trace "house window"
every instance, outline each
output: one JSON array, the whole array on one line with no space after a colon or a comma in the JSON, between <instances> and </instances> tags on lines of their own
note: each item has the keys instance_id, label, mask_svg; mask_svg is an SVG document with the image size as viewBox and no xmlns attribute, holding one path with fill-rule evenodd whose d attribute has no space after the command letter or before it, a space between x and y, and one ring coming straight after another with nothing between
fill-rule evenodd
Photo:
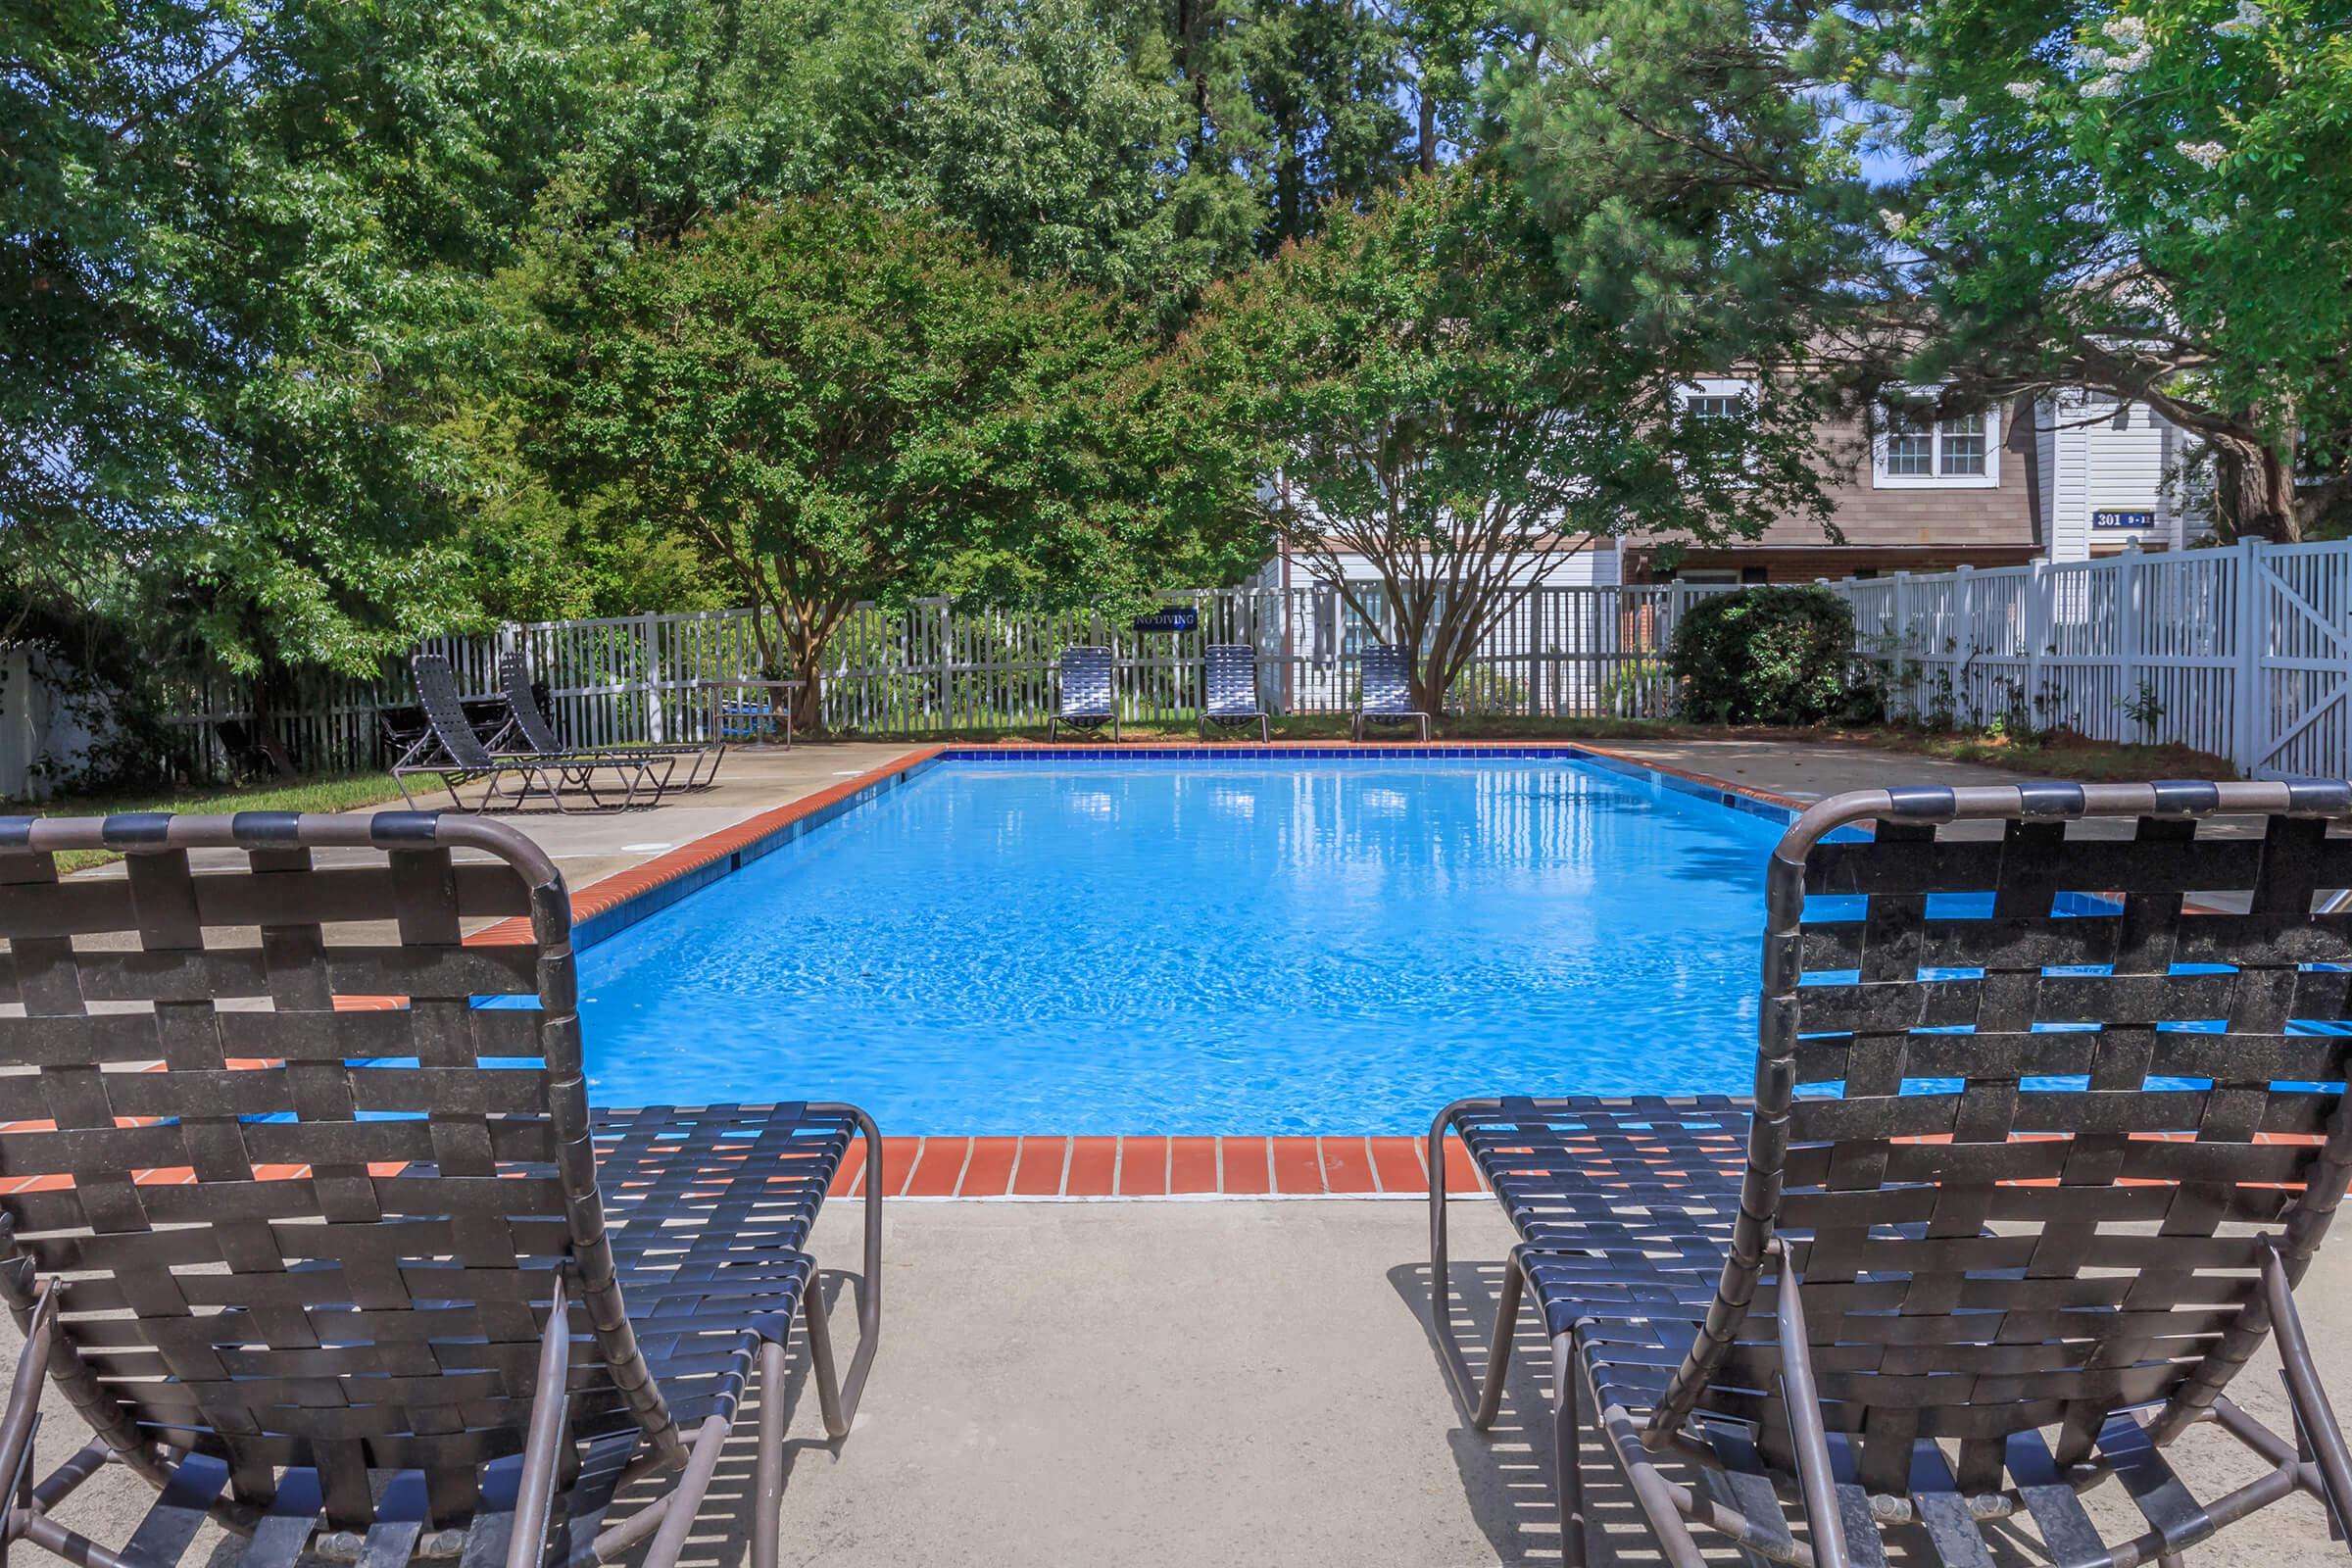
<instances>
[{"instance_id":1,"label":"house window","mask_svg":"<svg viewBox=\"0 0 2352 1568\"><path fill-rule=\"evenodd\" d=\"M1685 384L1677 390L1682 407L1692 416L1700 417L1738 417L1753 404L1753 385L1744 378L1701 377Z\"/></svg>"},{"instance_id":2,"label":"house window","mask_svg":"<svg viewBox=\"0 0 2352 1568\"><path fill-rule=\"evenodd\" d=\"M1888 403L1883 410L1881 432L1874 443L1874 484L1879 487L1991 487L1998 483L1998 413L1991 409L1939 413L1930 393Z\"/></svg>"}]
</instances>

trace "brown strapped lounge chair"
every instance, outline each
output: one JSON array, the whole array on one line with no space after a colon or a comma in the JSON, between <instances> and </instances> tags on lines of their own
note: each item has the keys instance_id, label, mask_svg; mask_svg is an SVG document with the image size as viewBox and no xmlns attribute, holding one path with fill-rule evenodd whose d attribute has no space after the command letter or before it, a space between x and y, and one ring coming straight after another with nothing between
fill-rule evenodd
<instances>
[{"instance_id":1,"label":"brown strapped lounge chair","mask_svg":"<svg viewBox=\"0 0 2352 1568\"><path fill-rule=\"evenodd\" d=\"M599 809L607 804L593 780L599 770L614 772L626 782L621 808L658 804L675 766L676 758L656 753L584 753L495 750L478 737L466 713L456 680L444 656L419 654L411 662L426 730L390 769L405 802L415 805L407 780L421 775L436 778L458 808L483 812L519 808L535 797L546 799L558 811L568 810L568 792L583 794ZM459 795L460 786L480 782L484 788L470 808ZM498 737L501 745L514 725L512 710Z\"/></svg>"},{"instance_id":2,"label":"brown strapped lounge chair","mask_svg":"<svg viewBox=\"0 0 2352 1568\"><path fill-rule=\"evenodd\" d=\"M723 733L709 744L657 744L606 753L581 753L569 750L558 739L532 689L523 655L511 651L500 658L500 678L509 717L504 736L510 742L517 740L530 755L553 763L577 766L583 758L603 759L609 766L619 769L642 768L658 758L689 762L689 775L684 781L672 783L665 775L654 791L653 805L669 789L696 791L712 785L726 750Z\"/></svg>"},{"instance_id":3,"label":"brown strapped lounge chair","mask_svg":"<svg viewBox=\"0 0 2352 1568\"><path fill-rule=\"evenodd\" d=\"M2301 1490L2346 1518L2352 1461L2317 1376L2292 1297L2352 1176L2352 1118L2343 1090L2352 1035L2352 914L2315 912L2352 877L2352 785L2315 782L1897 789L1842 795L1803 813L1771 858L1757 1096L1742 1161L1727 1175L1726 1102L1467 1102L1442 1112L1431 1137L1433 1274L1442 1357L1475 1427L1494 1419L1518 1304L1531 1292L1551 1342L1565 1560L1584 1560L1586 1523L1576 1437L1591 1425L1675 1568L1695 1568L1698 1526L1769 1563L1885 1563L1880 1525L1916 1523L1944 1565L1991 1564L1989 1525L2030 1530L2065 1568L2168 1563L2237 1519ZM1439 1138L1454 1127L1519 1226L1482 1391L1452 1347ZM2200 1503L2166 1461L2169 1443L2207 1422L2252 1450L2255 1479ZM2230 1382L2267 1337L2282 1358L2294 1431L2274 1433L2225 1396ZM2077 1494L2117 1476L2147 1528L2110 1546ZM1676 1485L1658 1465L1694 1463L1700 1486ZM1872 820L1870 840L1832 832Z\"/></svg>"},{"instance_id":4,"label":"brown strapped lounge chair","mask_svg":"<svg viewBox=\"0 0 2352 1568\"><path fill-rule=\"evenodd\" d=\"M586 1102L566 889L545 855L509 826L462 814L384 812L370 817L255 813L0 822L0 1165L20 1189L0 1197L0 1294L27 1337L0 1431L0 1473L11 1489L4 1534L89 1568L169 1568L208 1516L247 1537L246 1568L286 1568L317 1535L321 1551L377 1565L461 1553L468 1568L584 1567L652 1538L646 1562L675 1561L757 1370L760 1403L750 1536L757 1568L777 1562L787 1335L800 1314L828 1433L845 1434L878 1342L880 1211L868 1184L858 1347L839 1380L806 1245L812 1218L855 1135L879 1148L871 1121L844 1104L591 1114ZM52 1510L110 1459L158 1489L128 1546L107 1548L58 1522ZM94 1435L85 1448L36 1484L30 1467L43 1367ZM124 853L127 877L57 880L53 853L96 847ZM527 914L528 941L466 946L466 924ZM617 1488L662 1477L668 1484L617 1525L603 1518Z\"/></svg>"}]
</instances>

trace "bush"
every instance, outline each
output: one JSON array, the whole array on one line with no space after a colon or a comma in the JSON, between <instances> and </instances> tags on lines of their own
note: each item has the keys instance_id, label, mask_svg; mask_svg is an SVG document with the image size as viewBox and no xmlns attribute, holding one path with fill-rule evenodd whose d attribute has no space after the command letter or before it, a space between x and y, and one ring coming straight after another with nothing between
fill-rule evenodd
<instances>
[{"instance_id":1,"label":"bush","mask_svg":"<svg viewBox=\"0 0 2352 1568\"><path fill-rule=\"evenodd\" d=\"M1848 675L1856 660L1851 607L1826 587L1759 587L1711 597L1691 606L1677 628L1670 653L1670 667L1679 683L1678 715L1702 723L1810 725L1840 716L1848 701Z\"/></svg>"}]
</instances>

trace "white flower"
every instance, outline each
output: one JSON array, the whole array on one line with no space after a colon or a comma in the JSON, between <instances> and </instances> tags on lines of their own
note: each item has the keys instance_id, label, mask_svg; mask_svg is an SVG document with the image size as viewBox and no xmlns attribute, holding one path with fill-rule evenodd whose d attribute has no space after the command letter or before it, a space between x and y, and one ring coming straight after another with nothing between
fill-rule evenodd
<instances>
[{"instance_id":1,"label":"white flower","mask_svg":"<svg viewBox=\"0 0 2352 1568\"><path fill-rule=\"evenodd\" d=\"M1888 233L1898 235L1902 233L1907 223L1906 216L1889 209L1881 209L1879 216L1883 225Z\"/></svg>"},{"instance_id":2,"label":"white flower","mask_svg":"<svg viewBox=\"0 0 2352 1568\"><path fill-rule=\"evenodd\" d=\"M2250 205L2250 198L2242 193L2236 197L2233 205L2236 210L2242 211Z\"/></svg>"},{"instance_id":3,"label":"white flower","mask_svg":"<svg viewBox=\"0 0 2352 1568\"><path fill-rule=\"evenodd\" d=\"M2102 76L2085 83L2082 89L2082 95L2086 98L2110 98L2120 96L2125 84L2120 76Z\"/></svg>"},{"instance_id":4,"label":"white flower","mask_svg":"<svg viewBox=\"0 0 2352 1568\"><path fill-rule=\"evenodd\" d=\"M2295 215L2295 210L2291 208L2281 208L2274 215L2278 220L2291 220Z\"/></svg>"},{"instance_id":5,"label":"white flower","mask_svg":"<svg viewBox=\"0 0 2352 1568\"><path fill-rule=\"evenodd\" d=\"M2230 220L2222 217L2201 217L2191 220L2189 225L2191 229L2201 235L2211 236L2219 234L2230 227Z\"/></svg>"},{"instance_id":6,"label":"white flower","mask_svg":"<svg viewBox=\"0 0 2352 1568\"><path fill-rule=\"evenodd\" d=\"M2236 12L2232 18L2217 24L2213 29L2218 35L2232 36L2247 34L2258 30L2265 24L2267 18L2261 7L2250 0L2238 0Z\"/></svg>"},{"instance_id":7,"label":"white flower","mask_svg":"<svg viewBox=\"0 0 2352 1568\"><path fill-rule=\"evenodd\" d=\"M2121 73L2132 73L2142 69L2152 61L2154 50L2151 44L2143 43L2128 54L2109 56L2107 63L2110 70Z\"/></svg>"},{"instance_id":8,"label":"white flower","mask_svg":"<svg viewBox=\"0 0 2352 1568\"><path fill-rule=\"evenodd\" d=\"M2207 170L2216 169L2227 155L2228 149L2217 141L2193 142L2183 141L2177 143L2176 150L2183 157Z\"/></svg>"},{"instance_id":9,"label":"white flower","mask_svg":"<svg viewBox=\"0 0 2352 1568\"><path fill-rule=\"evenodd\" d=\"M2010 96L2024 103L2033 103L2037 97L2041 89L2040 83L2026 80L2008 82L2004 88Z\"/></svg>"},{"instance_id":10,"label":"white flower","mask_svg":"<svg viewBox=\"0 0 2352 1568\"><path fill-rule=\"evenodd\" d=\"M2144 20L2133 16L2118 16L2105 21L2101 30L2116 44L2129 48L2138 45L2146 39L2146 25Z\"/></svg>"},{"instance_id":11,"label":"white flower","mask_svg":"<svg viewBox=\"0 0 2352 1568\"><path fill-rule=\"evenodd\" d=\"M1939 115L1946 118L1956 117L1966 111L1968 99L1964 96L1937 99L1937 106Z\"/></svg>"},{"instance_id":12,"label":"white flower","mask_svg":"<svg viewBox=\"0 0 2352 1568\"><path fill-rule=\"evenodd\" d=\"M1932 24L1924 11L1911 13L1907 24L1909 31L1915 36L1927 36L1932 30Z\"/></svg>"}]
</instances>

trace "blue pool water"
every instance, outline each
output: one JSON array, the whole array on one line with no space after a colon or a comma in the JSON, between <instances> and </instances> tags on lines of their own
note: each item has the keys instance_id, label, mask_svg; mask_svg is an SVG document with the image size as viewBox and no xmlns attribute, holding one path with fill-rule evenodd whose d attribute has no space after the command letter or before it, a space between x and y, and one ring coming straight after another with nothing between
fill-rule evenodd
<instances>
[{"instance_id":1,"label":"blue pool water","mask_svg":"<svg viewBox=\"0 0 2352 1568\"><path fill-rule=\"evenodd\" d=\"M1747 1092L1752 1076L1763 867L1780 823L1577 760L944 762L582 954L591 1099L601 1105L835 1098L864 1104L892 1134L1415 1132L1449 1099L1480 1093Z\"/></svg>"}]
</instances>

